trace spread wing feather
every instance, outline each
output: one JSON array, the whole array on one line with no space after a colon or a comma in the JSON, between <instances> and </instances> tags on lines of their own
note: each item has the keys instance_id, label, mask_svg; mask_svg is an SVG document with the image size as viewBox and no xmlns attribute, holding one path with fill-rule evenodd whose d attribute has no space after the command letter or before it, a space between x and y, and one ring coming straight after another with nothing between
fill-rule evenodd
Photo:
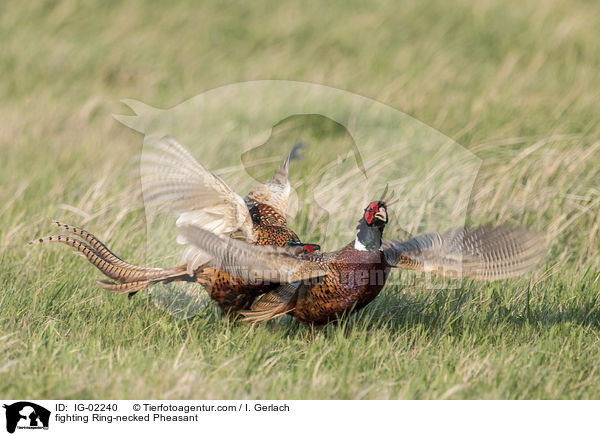
<instances>
[{"instance_id":1,"label":"spread wing feather","mask_svg":"<svg viewBox=\"0 0 600 436\"><path fill-rule=\"evenodd\" d=\"M162 210L167 210L178 215L177 226L196 226L222 236L242 239L254 243L255 237L251 218L244 200L227 185L224 181L198 162L190 152L173 138L166 136L159 140L149 138L142 156L141 171L142 188L145 202ZM184 253L190 272L210 258L193 247L188 247ZM183 244L188 243L180 233L177 241Z\"/></svg>"},{"instance_id":2,"label":"spread wing feather","mask_svg":"<svg viewBox=\"0 0 600 436\"><path fill-rule=\"evenodd\" d=\"M431 272L448 277L467 277L486 280L494 280L516 276L532 270L543 257L544 247L543 239L535 232L522 228L512 228L507 225L495 227L488 225L474 228L461 228L438 233L431 233L418 236L405 241L384 240L383 248L386 261L392 266L408 269Z\"/></svg>"},{"instance_id":3,"label":"spread wing feather","mask_svg":"<svg viewBox=\"0 0 600 436\"><path fill-rule=\"evenodd\" d=\"M255 281L273 283L291 283L325 275L328 271L326 266L316 261L314 255L309 261L299 256L303 251L302 247L283 247L250 245L243 241L232 239L226 239L203 229L193 226L182 226L181 232L188 242L211 257L218 267L233 276Z\"/></svg>"}]
</instances>

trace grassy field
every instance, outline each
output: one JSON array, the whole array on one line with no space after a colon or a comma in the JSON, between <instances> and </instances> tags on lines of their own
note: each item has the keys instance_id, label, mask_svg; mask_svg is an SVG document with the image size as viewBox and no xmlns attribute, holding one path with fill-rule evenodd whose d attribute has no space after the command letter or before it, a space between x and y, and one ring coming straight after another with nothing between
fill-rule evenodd
<instances>
[{"instance_id":1,"label":"grassy field","mask_svg":"<svg viewBox=\"0 0 600 436\"><path fill-rule=\"evenodd\" d=\"M396 2L331 2L325 10L318 1L305 4L254 2L245 4L213 2L95 1L83 7L74 1L4 2L0 7L0 338L0 398L142 398L481 399L600 398L600 41L597 27L600 5L590 1L517 2L512 0ZM285 79L325 84L378 100L410 115L457 141L484 160L471 200L469 220L476 223L514 218L516 210L525 224L545 230L551 243L545 264L532 276L487 284L468 282L459 289L437 292L389 285L370 306L340 323L317 330L287 319L256 327L229 323L212 306L190 320L180 320L157 308L146 293L129 300L99 290L94 281L100 274L65 247L27 247L26 241L51 231L50 217L85 227L97 234L128 261L145 262L146 224L139 183L133 175L143 136L113 120L111 113L129 113L119 100L133 98L164 109L219 85L255 79ZM313 151L345 135L310 117L292 120L289 127L276 132L283 141L308 140ZM314 226L300 215L293 228L304 237L314 236ZM331 236L326 243L331 249L347 241ZM300 164L294 178L310 177ZM203 157L217 160L217 150L208 149Z\"/></svg>"}]
</instances>

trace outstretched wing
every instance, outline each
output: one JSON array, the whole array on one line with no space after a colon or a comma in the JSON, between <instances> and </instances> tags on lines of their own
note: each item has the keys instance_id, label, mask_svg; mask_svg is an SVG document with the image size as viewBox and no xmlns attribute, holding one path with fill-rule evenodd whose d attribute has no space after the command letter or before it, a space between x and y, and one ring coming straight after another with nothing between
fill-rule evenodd
<instances>
[{"instance_id":1,"label":"outstretched wing","mask_svg":"<svg viewBox=\"0 0 600 436\"><path fill-rule=\"evenodd\" d=\"M146 203L160 210L166 210L177 214L177 226L194 226L205 229L220 236L238 238L253 243L255 239L251 218L244 200L221 179L199 163L187 149L173 138L166 136L158 140L154 138L147 138L141 162L141 175L143 196ZM188 247L183 255L191 271L200 264L209 259L192 247ZM185 238L180 235L177 242L186 243Z\"/></svg>"},{"instance_id":2,"label":"outstretched wing","mask_svg":"<svg viewBox=\"0 0 600 436\"><path fill-rule=\"evenodd\" d=\"M283 247L251 245L241 240L226 239L196 226L182 226L181 232L188 242L200 250L207 253L220 268L233 276L255 281L273 283L290 283L322 276L328 273L327 267L316 261L313 255L310 260L298 256L303 252L303 247Z\"/></svg>"},{"instance_id":3,"label":"outstretched wing","mask_svg":"<svg viewBox=\"0 0 600 436\"><path fill-rule=\"evenodd\" d=\"M392 266L408 269L431 272L448 277L467 277L486 280L494 280L516 276L532 270L543 257L544 245L542 238L535 232L522 228L512 228L507 225L495 227L488 225L475 228L463 228L446 231L442 233L431 233L418 236L403 242L391 240L384 241L383 248L386 261Z\"/></svg>"}]
</instances>

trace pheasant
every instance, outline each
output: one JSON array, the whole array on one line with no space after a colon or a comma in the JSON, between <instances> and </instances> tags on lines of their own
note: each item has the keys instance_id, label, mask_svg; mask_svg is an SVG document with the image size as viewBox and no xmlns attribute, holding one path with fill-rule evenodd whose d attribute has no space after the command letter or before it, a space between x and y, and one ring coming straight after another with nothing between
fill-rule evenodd
<instances>
[{"instance_id":1,"label":"pheasant","mask_svg":"<svg viewBox=\"0 0 600 436\"><path fill-rule=\"evenodd\" d=\"M250 310L243 312L249 322L261 322L288 313L304 323L323 324L336 320L344 313L363 308L377 296L384 286L391 268L401 268L430 272L449 277L456 277L460 274L474 279L493 280L516 276L532 269L541 258L541 244L536 233L521 228L483 226L474 228L462 228L417 236L405 241L385 240L381 237L388 220L387 208L383 200L369 203L359 222L355 240L336 251L325 253L305 253L284 248L251 246L241 241L224 239L205 230L191 227L181 229L190 243L211 255L220 266L234 276L246 273L270 283L279 283L279 287L256 299Z\"/></svg>"},{"instance_id":2,"label":"pheasant","mask_svg":"<svg viewBox=\"0 0 600 436\"><path fill-rule=\"evenodd\" d=\"M177 226L196 227L208 230L221 237L233 238L253 244L286 246L305 252L316 252L321 248L316 244L304 244L293 231L288 228L285 214L291 189L289 181L289 163L298 156L298 151L302 144L296 144L282 164L276 171L272 179L256 186L242 199L224 181L201 165L185 147L170 137L165 137L149 144L150 152L142 155L142 185L145 203L178 213ZM103 289L132 296L137 292L154 284L179 281L200 283L225 313L248 309L257 295L265 292L264 286L232 276L219 268L201 251L189 245L184 252L185 264L172 268L152 268L133 265L122 260L97 238L86 230L56 221L56 225L71 235L56 235L44 237L32 242L59 242L73 247L105 275L116 282L102 280L98 282ZM186 244L185 236L179 234L178 242Z\"/></svg>"}]
</instances>

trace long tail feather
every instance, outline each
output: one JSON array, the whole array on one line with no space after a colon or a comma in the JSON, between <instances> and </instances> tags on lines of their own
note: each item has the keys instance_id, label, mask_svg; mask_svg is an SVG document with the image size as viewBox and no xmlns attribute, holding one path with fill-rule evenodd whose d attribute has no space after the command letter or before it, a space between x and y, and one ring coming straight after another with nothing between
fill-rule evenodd
<instances>
[{"instance_id":1,"label":"long tail feather","mask_svg":"<svg viewBox=\"0 0 600 436\"><path fill-rule=\"evenodd\" d=\"M117 293L123 293L132 295L141 290L151 285L153 283L147 280L125 283L115 283L103 280L98 280L97 282L99 286L106 290Z\"/></svg>"},{"instance_id":2,"label":"long tail feather","mask_svg":"<svg viewBox=\"0 0 600 436\"><path fill-rule=\"evenodd\" d=\"M29 243L44 243L55 242L64 244L73 248L79 253L83 255L91 263L105 275L112 279L125 282L138 280L146 277L139 277L146 272L128 270L123 267L117 266L107 261L93 248L85 242L69 236L63 235L53 235L40 238Z\"/></svg>"},{"instance_id":3,"label":"long tail feather","mask_svg":"<svg viewBox=\"0 0 600 436\"><path fill-rule=\"evenodd\" d=\"M30 244L55 242L64 244L73 248L107 277L121 283L102 282L101 287L116 292L132 294L152 284L163 281L168 282L176 280L182 280L186 281L193 278L187 273L186 265L173 268L154 268L142 267L130 264L120 259L100 241L88 231L71 226L57 223L61 228L65 228L70 232L84 237L85 241L66 235L53 235L40 238L30 242Z\"/></svg>"},{"instance_id":4,"label":"long tail feather","mask_svg":"<svg viewBox=\"0 0 600 436\"><path fill-rule=\"evenodd\" d=\"M84 229L57 221L52 221L55 225L64 230L79 237L88 244L92 248L96 251L98 255L108 262L114 265L126 268L130 270L147 271L148 268L135 265L125 262L111 251L107 246L91 233Z\"/></svg>"}]
</instances>

